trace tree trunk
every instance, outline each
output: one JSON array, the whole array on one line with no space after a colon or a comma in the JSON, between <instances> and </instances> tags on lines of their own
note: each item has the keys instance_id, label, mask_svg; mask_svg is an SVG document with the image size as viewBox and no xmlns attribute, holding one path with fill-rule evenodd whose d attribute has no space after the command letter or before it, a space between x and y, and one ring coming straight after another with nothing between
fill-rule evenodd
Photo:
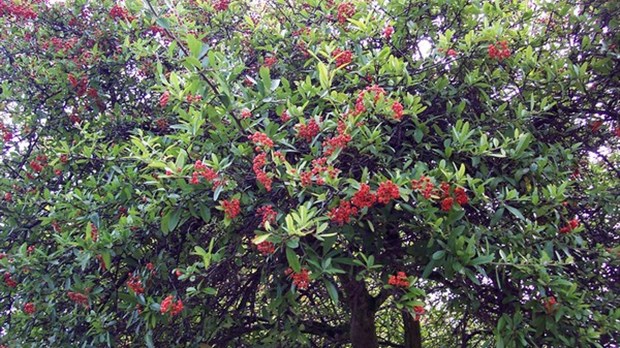
<instances>
[{"instance_id":1,"label":"tree trunk","mask_svg":"<svg viewBox=\"0 0 620 348\"><path fill-rule=\"evenodd\" d=\"M353 348L379 348L375 324L376 302L374 298L367 292L364 282L354 280L347 277L342 277L348 304L351 312L350 333L351 342Z\"/></svg>"},{"instance_id":2,"label":"tree trunk","mask_svg":"<svg viewBox=\"0 0 620 348\"><path fill-rule=\"evenodd\" d=\"M409 311L404 310L402 313L403 322L404 326L404 342L405 340L404 348L422 348L422 343L420 322L415 320Z\"/></svg>"}]
</instances>

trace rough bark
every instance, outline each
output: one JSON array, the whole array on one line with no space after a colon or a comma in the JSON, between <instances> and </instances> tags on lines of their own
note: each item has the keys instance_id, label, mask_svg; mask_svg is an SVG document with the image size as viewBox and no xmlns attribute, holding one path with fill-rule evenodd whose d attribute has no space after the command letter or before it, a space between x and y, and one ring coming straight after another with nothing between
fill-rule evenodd
<instances>
[{"instance_id":1,"label":"rough bark","mask_svg":"<svg viewBox=\"0 0 620 348\"><path fill-rule=\"evenodd\" d=\"M354 348L379 348L376 332L375 322L376 304L376 299L371 296L368 292L363 281L358 281L347 277L343 277L344 288L347 299L347 302L351 312L350 335L352 346Z\"/></svg>"},{"instance_id":2,"label":"rough bark","mask_svg":"<svg viewBox=\"0 0 620 348\"><path fill-rule=\"evenodd\" d=\"M404 348L422 348L422 342L420 322L415 320L411 314L407 311L403 311L402 315L404 327Z\"/></svg>"}]
</instances>

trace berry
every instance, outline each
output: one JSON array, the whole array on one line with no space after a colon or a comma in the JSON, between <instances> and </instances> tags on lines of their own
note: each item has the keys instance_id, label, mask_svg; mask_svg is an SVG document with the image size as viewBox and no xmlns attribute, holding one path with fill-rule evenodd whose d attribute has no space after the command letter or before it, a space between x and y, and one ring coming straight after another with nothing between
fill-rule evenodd
<instances>
[{"instance_id":1,"label":"berry","mask_svg":"<svg viewBox=\"0 0 620 348\"><path fill-rule=\"evenodd\" d=\"M336 66L338 67L342 67L351 63L352 61L353 55L351 51L347 50L342 50L338 48L332 52L332 57L334 57L336 61Z\"/></svg>"},{"instance_id":2,"label":"berry","mask_svg":"<svg viewBox=\"0 0 620 348\"><path fill-rule=\"evenodd\" d=\"M360 209L366 208L370 208L376 202L377 198L375 194L370 191L370 186L366 184L361 184L359 189L357 193L353 197L351 200L351 203Z\"/></svg>"},{"instance_id":3,"label":"berry","mask_svg":"<svg viewBox=\"0 0 620 348\"><path fill-rule=\"evenodd\" d=\"M397 101L394 101L393 105L392 103L392 110L394 113L393 115L394 119L399 120L403 117L403 109L404 109L401 103Z\"/></svg>"},{"instance_id":4,"label":"berry","mask_svg":"<svg viewBox=\"0 0 620 348\"><path fill-rule=\"evenodd\" d=\"M274 253L275 251L275 246L272 242L266 241L260 242L257 246L258 251L264 256L267 256Z\"/></svg>"},{"instance_id":5,"label":"berry","mask_svg":"<svg viewBox=\"0 0 620 348\"><path fill-rule=\"evenodd\" d=\"M328 213L328 217L334 222L340 225L343 225L349 223L352 216L356 215L358 211L356 207L352 206L349 201L341 200L339 206L332 208L330 212Z\"/></svg>"},{"instance_id":6,"label":"berry","mask_svg":"<svg viewBox=\"0 0 620 348\"><path fill-rule=\"evenodd\" d=\"M144 293L144 288L143 286L139 275L133 275L129 274L130 279L127 282L127 286L137 295Z\"/></svg>"},{"instance_id":7,"label":"berry","mask_svg":"<svg viewBox=\"0 0 620 348\"><path fill-rule=\"evenodd\" d=\"M34 303L30 302L26 303L25 302L23 309L24 313L31 315L35 313L36 311L36 307Z\"/></svg>"},{"instance_id":8,"label":"berry","mask_svg":"<svg viewBox=\"0 0 620 348\"><path fill-rule=\"evenodd\" d=\"M338 9L337 19L340 24L343 24L347 22L347 20L355 14L355 5L350 2L344 2L339 5L337 11Z\"/></svg>"},{"instance_id":9,"label":"berry","mask_svg":"<svg viewBox=\"0 0 620 348\"><path fill-rule=\"evenodd\" d=\"M160 97L159 102L160 107L164 108L168 104L170 96L170 95L169 91L165 91Z\"/></svg>"},{"instance_id":10,"label":"berry","mask_svg":"<svg viewBox=\"0 0 620 348\"><path fill-rule=\"evenodd\" d=\"M225 200L222 202L222 206L224 210L225 214L225 217L229 219L233 219L240 214L240 201L237 199L231 199L229 200Z\"/></svg>"},{"instance_id":11,"label":"berry","mask_svg":"<svg viewBox=\"0 0 620 348\"><path fill-rule=\"evenodd\" d=\"M441 203L441 209L444 211L450 211L453 205L454 201L455 200L451 197L447 197L443 199Z\"/></svg>"},{"instance_id":12,"label":"berry","mask_svg":"<svg viewBox=\"0 0 620 348\"><path fill-rule=\"evenodd\" d=\"M398 186L391 181L387 180L389 181L382 182L377 190L377 194L376 194L378 203L387 204L393 199L399 199L400 195Z\"/></svg>"},{"instance_id":13,"label":"berry","mask_svg":"<svg viewBox=\"0 0 620 348\"><path fill-rule=\"evenodd\" d=\"M391 37L394 31L394 29L390 24L383 29L383 35L386 40L390 40Z\"/></svg>"},{"instance_id":14,"label":"berry","mask_svg":"<svg viewBox=\"0 0 620 348\"><path fill-rule=\"evenodd\" d=\"M299 289L306 289L309 285L309 272L306 268L302 268L299 273L295 273L291 268L288 268L285 272L292 280L293 285L294 285Z\"/></svg>"},{"instance_id":15,"label":"berry","mask_svg":"<svg viewBox=\"0 0 620 348\"><path fill-rule=\"evenodd\" d=\"M405 272L399 272L394 276L395 275L390 276L388 280L388 284L397 287L408 288L410 285L410 283Z\"/></svg>"}]
</instances>

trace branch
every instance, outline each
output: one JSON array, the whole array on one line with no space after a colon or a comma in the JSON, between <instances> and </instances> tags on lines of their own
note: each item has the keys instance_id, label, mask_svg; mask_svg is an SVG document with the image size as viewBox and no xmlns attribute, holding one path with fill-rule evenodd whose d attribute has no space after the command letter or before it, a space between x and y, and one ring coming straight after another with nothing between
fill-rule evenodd
<instances>
[{"instance_id":1,"label":"branch","mask_svg":"<svg viewBox=\"0 0 620 348\"><path fill-rule=\"evenodd\" d=\"M216 85L201 71L197 70L197 72L202 78L209 86L213 92L218 98L223 105L225 105L224 99L220 93ZM182 42L167 28L163 28L167 35L173 39L178 45L187 58L190 55ZM228 114L233 120L240 133L243 135L247 135L247 133L241 125L240 121L234 114L229 112ZM155 18L159 18L159 16L149 0L145 0L150 10L155 17Z\"/></svg>"}]
</instances>

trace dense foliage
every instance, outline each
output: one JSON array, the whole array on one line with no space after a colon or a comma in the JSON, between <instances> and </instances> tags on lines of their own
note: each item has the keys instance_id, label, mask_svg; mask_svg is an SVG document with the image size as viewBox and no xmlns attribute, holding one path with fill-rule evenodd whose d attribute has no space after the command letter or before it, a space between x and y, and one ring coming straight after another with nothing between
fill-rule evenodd
<instances>
[{"instance_id":1,"label":"dense foliage","mask_svg":"<svg viewBox=\"0 0 620 348\"><path fill-rule=\"evenodd\" d=\"M348 346L357 347L613 347L620 329L619 271L620 181L620 3L612 1L562 1L377 0L238 1L220 0L95 2L73 1L0 0L0 147L0 347L116 346L121 347L321 347Z\"/></svg>"}]
</instances>

